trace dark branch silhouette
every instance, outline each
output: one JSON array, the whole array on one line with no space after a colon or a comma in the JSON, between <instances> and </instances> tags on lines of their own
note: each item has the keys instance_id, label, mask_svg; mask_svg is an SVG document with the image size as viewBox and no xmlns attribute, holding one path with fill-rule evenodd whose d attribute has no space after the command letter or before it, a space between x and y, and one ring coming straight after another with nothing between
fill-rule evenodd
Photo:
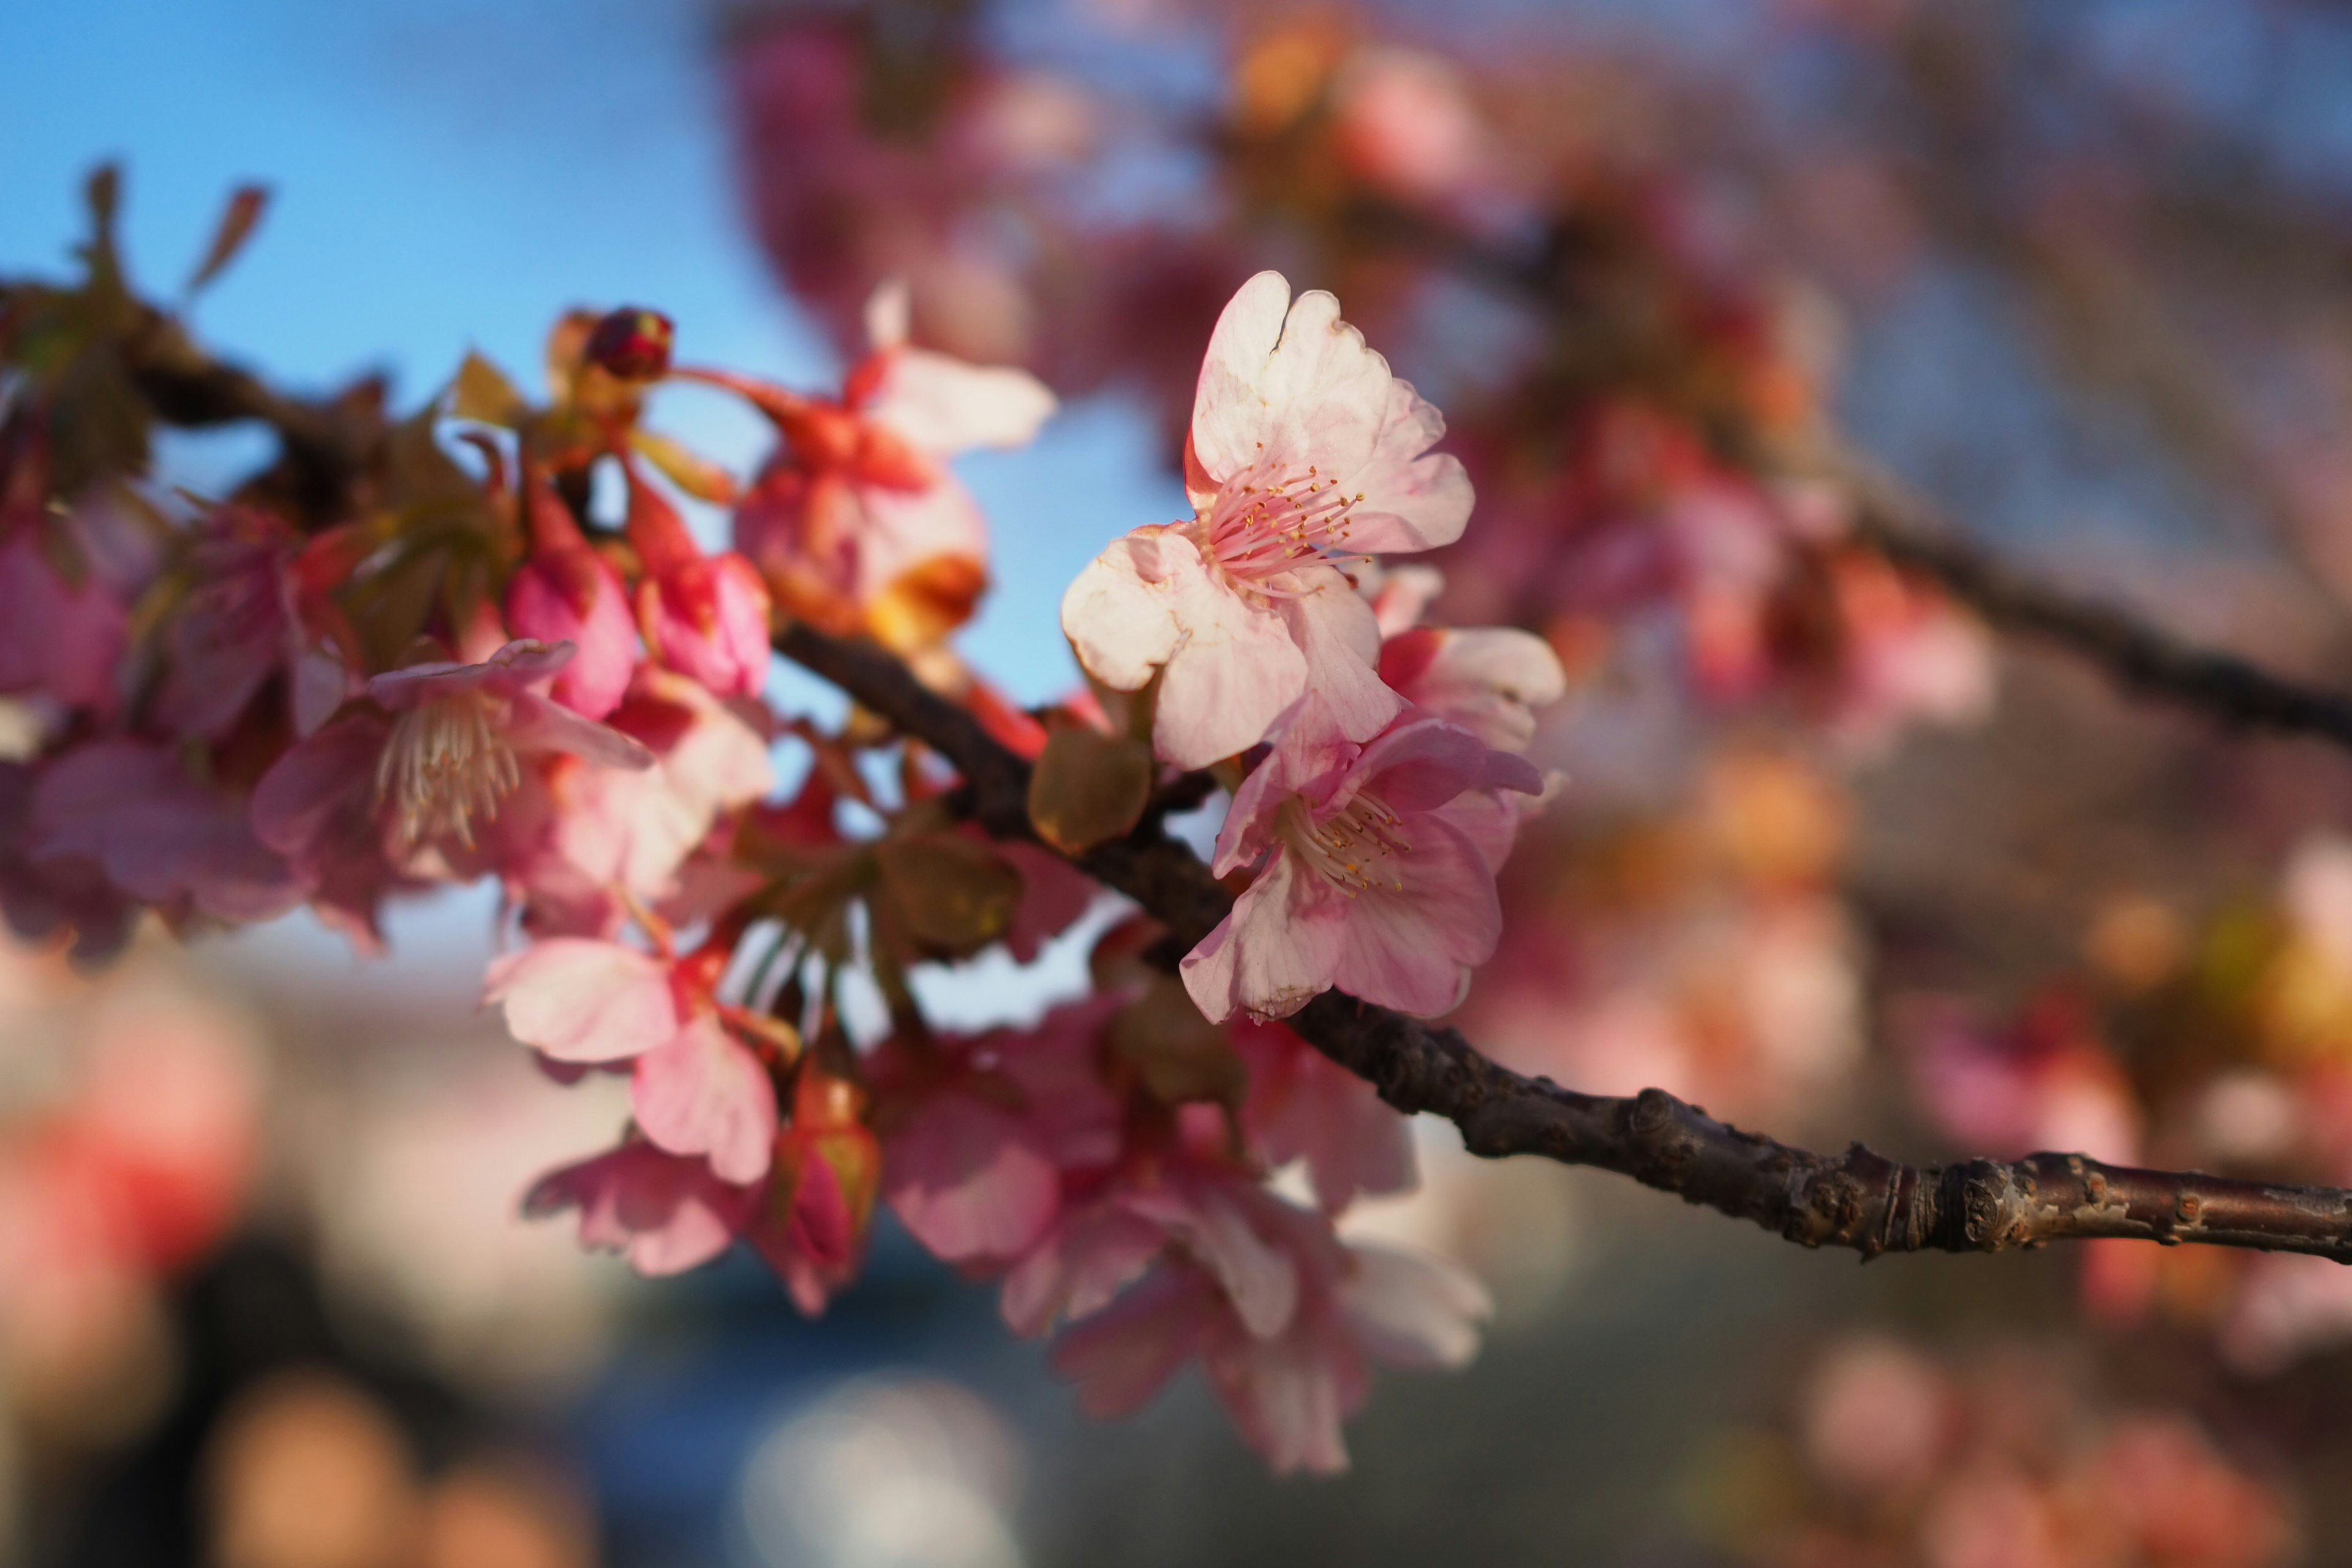
<instances>
[{"instance_id":1,"label":"dark branch silhouette","mask_svg":"<svg viewBox=\"0 0 2352 1568\"><path fill-rule=\"evenodd\" d=\"M2189 708L2232 728L2307 735L2352 748L2352 697L2284 678L2237 656L2191 644L2121 609L2058 589L2011 566L1935 516L1930 507L1891 479L1857 461L1839 464L1837 478L1854 503L1854 535L1897 565L1928 578L1998 629L2063 648L2103 670L2116 684L2137 695Z\"/></svg>"}]
</instances>

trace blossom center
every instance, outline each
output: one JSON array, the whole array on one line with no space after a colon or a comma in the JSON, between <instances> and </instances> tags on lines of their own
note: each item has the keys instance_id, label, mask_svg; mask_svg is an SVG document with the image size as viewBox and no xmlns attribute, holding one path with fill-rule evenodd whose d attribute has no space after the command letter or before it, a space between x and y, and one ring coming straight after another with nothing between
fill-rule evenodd
<instances>
[{"instance_id":1,"label":"blossom center","mask_svg":"<svg viewBox=\"0 0 2352 1568\"><path fill-rule=\"evenodd\" d=\"M1361 492L1347 495L1312 463L1302 468L1261 459L1223 483L1202 522L1209 553L1228 574L1255 583L1313 560L1353 559L1347 547L1352 509L1364 499Z\"/></svg>"},{"instance_id":2,"label":"blossom center","mask_svg":"<svg viewBox=\"0 0 2352 1568\"><path fill-rule=\"evenodd\" d=\"M495 818L500 801L519 784L521 772L514 751L498 735L494 722L501 714L499 706L480 691L464 691L425 700L397 719L377 769L378 801L394 805L400 842L410 847L445 833L453 833L468 850L474 847L474 817Z\"/></svg>"},{"instance_id":3,"label":"blossom center","mask_svg":"<svg viewBox=\"0 0 2352 1568\"><path fill-rule=\"evenodd\" d=\"M1360 792L1342 810L1318 821L1305 795L1294 795L1277 809L1274 833L1297 863L1350 897L1381 886L1402 893L1402 862L1412 847L1401 833L1402 817L1370 792Z\"/></svg>"}]
</instances>

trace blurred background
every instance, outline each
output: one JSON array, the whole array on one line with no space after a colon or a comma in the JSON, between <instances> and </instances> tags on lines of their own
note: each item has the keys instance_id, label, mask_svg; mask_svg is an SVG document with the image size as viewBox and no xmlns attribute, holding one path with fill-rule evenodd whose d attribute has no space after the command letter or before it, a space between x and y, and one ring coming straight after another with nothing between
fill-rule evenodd
<instances>
[{"instance_id":1,"label":"blurred background","mask_svg":"<svg viewBox=\"0 0 2352 1568\"><path fill-rule=\"evenodd\" d=\"M124 163L130 261L152 289L184 272L235 183L274 187L262 237L194 310L208 342L309 392L383 372L405 407L431 396L469 346L522 369L562 308L647 303L677 318L681 356L823 388L860 348L858 306L881 279L909 280L918 342L1039 371L1066 404L1037 444L964 467L995 528L995 588L961 648L1024 701L1068 689L1060 590L1112 533L1181 513L1177 435L1215 310L1259 266L1325 288L1446 415L1482 497L1437 616L1543 632L1575 681L1536 752L1571 784L1509 870L1510 935L1463 1019L1504 1060L1597 1091L1661 1085L1793 1141L1868 1140L1913 1158L2079 1148L2102 1157L2352 1184L2352 775L2336 754L2133 704L2063 658L1994 641L1963 607L1840 542L1843 464L1860 452L2016 563L2315 680L2341 681L2352 593L2352 16L2315 0L1944 6L1882 0L1289 5L1286 0L896 0L828 6L606 0L350 0L338 5L121 3L0 9L0 273L60 271L93 164ZM2262 1565L2352 1560L2352 1275L2324 1262L2116 1246L1852 1267L1596 1173L1468 1161L1444 1126L1422 1127L1423 1190L1347 1220L1461 1258L1496 1290L1498 1321L1467 1374L1385 1383L1336 1482L1270 1481L1192 1382L1129 1423L1087 1423L992 1303L887 1230L863 1282L809 1322L746 1260L650 1285L516 1211L532 1176L610 1138L625 1103L550 1088L478 1004L488 892L410 906L375 962L302 918L181 947L156 934L100 973L16 948L0 964L0 1562L278 1568L1562 1560L1600 1564ZM1024 972L993 959L933 983L951 1020L1026 1018L1083 986L1083 936ZM732 405L677 393L664 426L743 470L765 437ZM234 431L173 440L163 466L181 484L225 489L268 445Z\"/></svg>"}]
</instances>

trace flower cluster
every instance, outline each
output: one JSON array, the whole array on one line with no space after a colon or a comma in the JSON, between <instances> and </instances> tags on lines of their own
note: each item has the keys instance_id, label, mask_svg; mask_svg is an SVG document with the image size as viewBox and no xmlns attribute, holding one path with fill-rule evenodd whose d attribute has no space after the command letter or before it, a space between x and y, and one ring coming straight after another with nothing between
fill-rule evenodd
<instances>
[{"instance_id":1,"label":"flower cluster","mask_svg":"<svg viewBox=\"0 0 2352 1568\"><path fill-rule=\"evenodd\" d=\"M1564 682L1551 652L1527 634L1420 626L1433 582L1372 559L1458 535L1471 498L1435 416L1318 296L1265 275L1244 287L1210 346L1194 440L1195 521L1135 532L1079 577L1066 618L1097 684L1035 714L1013 709L946 647L987 585L985 527L946 461L959 450L1026 441L1055 406L1036 379L915 347L903 289L872 298L869 350L832 397L678 362L670 321L641 308L560 319L537 399L477 356L413 419L368 426L353 473L330 493L289 492L268 475L216 504L157 488L140 452L81 453L77 363L122 356L131 329L93 306L121 286L101 208L93 273L79 288L26 291L0 406L0 694L26 743L0 774L0 900L16 931L101 959L150 911L184 931L310 910L373 951L392 899L488 878L503 892L507 940L483 995L552 1079L625 1075L631 1116L618 1144L544 1175L525 1200L649 1275L687 1269L746 1243L813 1314L856 1279L878 1209L960 1270L1001 1278L1008 1324L1045 1335L1091 1410L1128 1410L1197 1358L1248 1440L1277 1468L1337 1469L1372 1365L1454 1366L1475 1349L1484 1290L1436 1260L1343 1242L1333 1221L1357 1196L1412 1184L1404 1121L1274 1019L1334 985L1426 1014L1452 1008L1500 931L1494 872L1540 778L1518 754ZM1142 961L1164 935L1132 919L1097 945L1095 992L1026 1026L961 1036L927 1019L909 975L999 946L1026 963L1100 892L1061 853L982 832L941 757L859 714L831 730L770 700L771 636L792 622L880 644L1038 766L1037 837L1067 854L1129 829L1147 792L1211 763L1234 796L1217 869L1252 884L1178 976ZM647 406L677 382L724 388L773 422L776 450L746 484L648 424ZM733 549L698 540L694 508L730 513ZM847 988L861 982L887 1024L857 1024ZM1296 1163L1312 1201L1279 1197L1268 1182Z\"/></svg>"},{"instance_id":2,"label":"flower cluster","mask_svg":"<svg viewBox=\"0 0 2352 1568\"><path fill-rule=\"evenodd\" d=\"M1318 290L1293 300L1286 281L1268 271L1248 281L1219 319L1201 375L1183 461L1192 519L1139 528L1102 552L1069 588L1062 622L1088 675L1111 691L1143 695L1154 753L1172 766L1199 769L1271 742L1234 797L1213 868L1257 873L1229 918L1183 962L1186 988L1208 1018L1285 1016L1331 986L1409 1013L1438 1015L1460 1004L1472 969L1492 955L1502 926L1493 876L1517 827L1513 796L1540 794L1542 777L1515 752L1493 746L1456 717L1494 729L1496 712L1558 698L1565 682L1549 649L1523 633L1475 631L1449 641L1400 625L1391 659L1378 613L1357 579L1382 555L1423 552L1460 538L1471 509L1471 487L1457 459L1431 452L1444 421ZM1504 718L1500 737L1524 744L1532 728ZM1412 702L1384 675L1427 700Z\"/></svg>"}]
</instances>

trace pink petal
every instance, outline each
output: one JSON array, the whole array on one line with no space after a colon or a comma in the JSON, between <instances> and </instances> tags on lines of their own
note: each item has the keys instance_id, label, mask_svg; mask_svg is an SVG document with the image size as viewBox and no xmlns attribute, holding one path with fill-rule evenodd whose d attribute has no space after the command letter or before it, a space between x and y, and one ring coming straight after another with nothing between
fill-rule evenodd
<instances>
[{"instance_id":1,"label":"pink petal","mask_svg":"<svg viewBox=\"0 0 2352 1568\"><path fill-rule=\"evenodd\" d=\"M1256 385L1267 359L1281 338L1291 296L1287 280L1270 269L1249 278L1224 308L1213 331L1197 384L1190 439L1190 451L1212 478L1222 478L1248 468L1256 458L1261 435Z\"/></svg>"},{"instance_id":2,"label":"pink petal","mask_svg":"<svg viewBox=\"0 0 2352 1568\"><path fill-rule=\"evenodd\" d=\"M1403 553L1428 550L1455 542L1463 532L1475 502L1471 483L1460 461L1449 455L1429 453L1428 448L1444 434L1443 416L1405 382L1394 379L1389 385L1387 407L1372 449L1361 466L1351 470L1332 467L1342 490L1364 496L1350 512L1349 547L1373 553Z\"/></svg>"},{"instance_id":3,"label":"pink petal","mask_svg":"<svg viewBox=\"0 0 2352 1568\"><path fill-rule=\"evenodd\" d=\"M520 753L568 753L602 766L626 769L643 769L653 765L654 754L640 742L576 711L527 691L513 695L509 722L502 738Z\"/></svg>"},{"instance_id":4,"label":"pink petal","mask_svg":"<svg viewBox=\"0 0 2352 1568\"><path fill-rule=\"evenodd\" d=\"M1372 1086L1327 1059L1283 1025L1234 1025L1232 1037L1249 1066L1250 1086L1243 1114L1253 1139L1269 1163L1277 1167L1297 1160L1304 1160L1318 1203L1327 1214L1339 1213L1358 1194L1381 1194L1412 1190L1417 1180L1410 1120L1382 1102Z\"/></svg>"},{"instance_id":5,"label":"pink petal","mask_svg":"<svg viewBox=\"0 0 2352 1568\"><path fill-rule=\"evenodd\" d=\"M992 847L1018 871L1023 880L1023 895L1004 940L1005 948L1016 963L1025 964L1037 959L1045 942L1069 928L1092 906L1098 890L1096 883L1060 855L1035 845L1013 841L995 841Z\"/></svg>"},{"instance_id":6,"label":"pink petal","mask_svg":"<svg viewBox=\"0 0 2352 1568\"><path fill-rule=\"evenodd\" d=\"M1049 1363L1057 1373L1080 1383L1080 1407L1093 1416L1122 1416L1142 1406L1196 1351L1217 1303L1207 1283L1190 1272L1163 1269L1098 1313L1066 1331L1054 1345Z\"/></svg>"},{"instance_id":7,"label":"pink petal","mask_svg":"<svg viewBox=\"0 0 2352 1568\"><path fill-rule=\"evenodd\" d=\"M1265 1339L1228 1333L1215 1336L1204 1358L1213 1385L1242 1436L1278 1476L1301 1469L1318 1474L1336 1474L1347 1469L1348 1459L1341 1430L1344 1419L1362 1406L1370 1384L1360 1354L1339 1324L1303 1321L1277 1339Z\"/></svg>"},{"instance_id":8,"label":"pink petal","mask_svg":"<svg viewBox=\"0 0 2352 1568\"><path fill-rule=\"evenodd\" d=\"M638 1124L654 1143L677 1154L707 1154L712 1170L721 1180L746 1185L764 1177L770 1167L778 1119L773 1084L758 1058L730 1036L715 1015L698 1010L667 1043L637 1058L633 1081L633 1106Z\"/></svg>"},{"instance_id":9,"label":"pink petal","mask_svg":"<svg viewBox=\"0 0 2352 1568\"><path fill-rule=\"evenodd\" d=\"M1513 752L1524 751L1534 735L1535 710L1560 700L1566 690L1565 676L1556 654L1542 638L1513 628L1468 628L1428 633L1433 646L1412 679L1397 687L1411 701L1465 727L1492 746ZM1384 647L1381 668L1387 677L1391 662Z\"/></svg>"},{"instance_id":10,"label":"pink petal","mask_svg":"<svg viewBox=\"0 0 2352 1568\"><path fill-rule=\"evenodd\" d=\"M1156 526L1139 530L1115 542L1085 567L1065 593L1059 620L1084 668L1097 680L1118 690L1140 690L1173 653L1183 634L1174 616L1167 581L1178 570L1200 571L1198 551L1189 541ZM1188 567L1178 563L1186 552L1192 557Z\"/></svg>"},{"instance_id":11,"label":"pink petal","mask_svg":"<svg viewBox=\"0 0 2352 1568\"><path fill-rule=\"evenodd\" d=\"M1485 782L1491 749L1465 731L1433 714L1413 713L1370 742L1357 761L1348 789L1332 803L1340 805L1359 789L1370 791L1393 810L1408 815L1432 810Z\"/></svg>"},{"instance_id":12,"label":"pink petal","mask_svg":"<svg viewBox=\"0 0 2352 1568\"><path fill-rule=\"evenodd\" d=\"M1472 1361L1479 1346L1479 1324L1493 1316L1493 1300L1482 1283L1463 1270L1436 1259L1381 1247L1367 1246L1351 1248L1351 1268L1339 1287L1340 1304L1360 1342L1371 1356L1389 1364L1408 1369L1457 1370Z\"/></svg>"},{"instance_id":13,"label":"pink petal","mask_svg":"<svg viewBox=\"0 0 2352 1568\"><path fill-rule=\"evenodd\" d=\"M752 1193L718 1181L702 1160L677 1158L644 1142L632 1142L591 1160L554 1171L538 1180L524 1201L525 1215L539 1218L568 1207L579 1208L581 1241L588 1247L623 1252L638 1273L649 1276L672 1275L708 1261L725 1252L748 1219Z\"/></svg>"},{"instance_id":14,"label":"pink petal","mask_svg":"<svg viewBox=\"0 0 2352 1568\"><path fill-rule=\"evenodd\" d=\"M120 738L88 742L58 757L41 770L31 807L32 858L80 858L96 861L117 886L144 903L163 904L184 899L206 914L228 921L254 921L282 914L302 901L303 883L284 858L256 837L245 803L192 779L174 752L143 742Z\"/></svg>"},{"instance_id":15,"label":"pink petal","mask_svg":"<svg viewBox=\"0 0 2352 1568\"><path fill-rule=\"evenodd\" d=\"M1277 274L1261 273L1248 281L1227 306L1214 331L1196 392L1191 444L1207 474L1223 481L1255 465L1304 468L1311 463L1350 490L1361 488L1348 479L1372 458L1389 407L1391 378L1385 362L1367 346L1360 331L1341 321L1337 300L1320 289L1300 296L1283 311L1288 284Z\"/></svg>"},{"instance_id":16,"label":"pink petal","mask_svg":"<svg viewBox=\"0 0 2352 1568\"><path fill-rule=\"evenodd\" d=\"M602 719L618 705L627 689L638 658L637 631L619 579L601 558L583 545L555 559L535 556L524 563L510 583L506 602L507 622L518 637L551 644L569 641L577 646L577 655L557 673L551 691L555 700L592 720ZM574 577L589 584L583 603L575 591Z\"/></svg>"},{"instance_id":17,"label":"pink petal","mask_svg":"<svg viewBox=\"0 0 2352 1568\"><path fill-rule=\"evenodd\" d=\"M1362 1000L1421 1016L1435 1016L1458 1005L1468 986L1470 968L1491 957L1501 932L1501 912L1492 873L1478 848L1462 831L1434 813L1408 817L1404 830L1412 846L1409 853L1382 864L1393 869L1402 888L1376 885L1347 902L1344 931L1329 983Z\"/></svg>"},{"instance_id":18,"label":"pink petal","mask_svg":"<svg viewBox=\"0 0 2352 1568\"><path fill-rule=\"evenodd\" d=\"M920 489L860 483L850 488L858 510L858 522L850 534L855 556L851 593L859 605L869 604L909 572L935 561L956 557L984 564L990 552L986 522L975 500L953 475L942 470Z\"/></svg>"},{"instance_id":19,"label":"pink petal","mask_svg":"<svg viewBox=\"0 0 2352 1568\"><path fill-rule=\"evenodd\" d=\"M1165 1227L1214 1279L1240 1321L1253 1335L1266 1336L1280 1332L1297 1311L1302 1289L1298 1268L1288 1253L1267 1239L1253 1223L1248 1205L1277 1203L1253 1181L1222 1174L1136 1191L1128 1200L1129 1208Z\"/></svg>"},{"instance_id":20,"label":"pink petal","mask_svg":"<svg viewBox=\"0 0 2352 1568\"><path fill-rule=\"evenodd\" d=\"M951 1262L1015 1258L1031 1247L1052 1221L1058 1205L1061 1180L1054 1164L1013 1116L963 1093L950 1091L932 1095L919 1107L887 1144L883 1195L911 1234L934 1254Z\"/></svg>"},{"instance_id":21,"label":"pink petal","mask_svg":"<svg viewBox=\"0 0 2352 1568\"><path fill-rule=\"evenodd\" d=\"M1299 649L1306 665L1305 690L1314 712L1305 722L1331 728L1349 740L1365 741L1377 734L1404 709L1404 700L1381 682L1377 668L1380 643L1378 626L1371 609L1338 570L1327 566L1290 574L1305 593L1279 601L1279 612L1289 636Z\"/></svg>"},{"instance_id":22,"label":"pink petal","mask_svg":"<svg viewBox=\"0 0 2352 1568\"><path fill-rule=\"evenodd\" d=\"M402 711L436 696L478 689L499 695L512 695L558 674L574 658L577 647L564 640L551 645L523 637L508 642L482 662L424 661L372 678L365 687L368 696L388 710Z\"/></svg>"},{"instance_id":23,"label":"pink petal","mask_svg":"<svg viewBox=\"0 0 2352 1568\"><path fill-rule=\"evenodd\" d=\"M1259 1018L1286 1016L1331 986L1349 932L1341 898L1309 874L1300 874L1286 853L1277 854L1254 885L1241 895L1230 915L1181 962L1181 973L1188 993L1208 1020L1220 1023L1239 1010Z\"/></svg>"},{"instance_id":24,"label":"pink petal","mask_svg":"<svg viewBox=\"0 0 2352 1568\"><path fill-rule=\"evenodd\" d=\"M1001 1311L1008 1326L1017 1334L1032 1338L1050 1331L1058 1320L1085 1318L1099 1310L1126 1286L1142 1274L1166 1247L1166 1233L1151 1221L1111 1205L1098 1203L1076 1213L1068 1212L1006 1276L1000 1299Z\"/></svg>"},{"instance_id":25,"label":"pink petal","mask_svg":"<svg viewBox=\"0 0 2352 1568\"><path fill-rule=\"evenodd\" d=\"M1241 594L1198 569L1196 553L1190 569L1174 577L1172 613L1184 636L1168 660L1156 703L1154 750L1162 759L1181 768L1202 768L1258 743L1307 688L1309 664L1278 611Z\"/></svg>"},{"instance_id":26,"label":"pink petal","mask_svg":"<svg viewBox=\"0 0 2352 1568\"><path fill-rule=\"evenodd\" d=\"M680 1025L668 965L656 958L615 943L572 937L554 937L496 960L489 968L485 1001L503 1003L508 1028L519 1040L560 1061L591 1063L625 1060L666 1046L679 1033Z\"/></svg>"},{"instance_id":27,"label":"pink petal","mask_svg":"<svg viewBox=\"0 0 2352 1568\"><path fill-rule=\"evenodd\" d=\"M14 537L0 547L0 692L39 691L68 706L110 709L114 701L113 675L127 637L129 611L94 572L77 585L68 584L51 566L41 546L38 525L14 530Z\"/></svg>"},{"instance_id":28,"label":"pink petal","mask_svg":"<svg viewBox=\"0 0 2352 1568\"><path fill-rule=\"evenodd\" d=\"M1370 600L1383 638L1391 639L1418 626L1431 602L1443 591L1444 576L1437 569L1418 563L1391 567L1380 575L1378 589L1371 591Z\"/></svg>"},{"instance_id":29,"label":"pink petal","mask_svg":"<svg viewBox=\"0 0 2352 1568\"><path fill-rule=\"evenodd\" d=\"M947 355L902 347L889 356L883 380L866 413L918 447L942 458L981 447L1011 447L1026 444L1057 408L1053 392L1024 370L974 366Z\"/></svg>"}]
</instances>

